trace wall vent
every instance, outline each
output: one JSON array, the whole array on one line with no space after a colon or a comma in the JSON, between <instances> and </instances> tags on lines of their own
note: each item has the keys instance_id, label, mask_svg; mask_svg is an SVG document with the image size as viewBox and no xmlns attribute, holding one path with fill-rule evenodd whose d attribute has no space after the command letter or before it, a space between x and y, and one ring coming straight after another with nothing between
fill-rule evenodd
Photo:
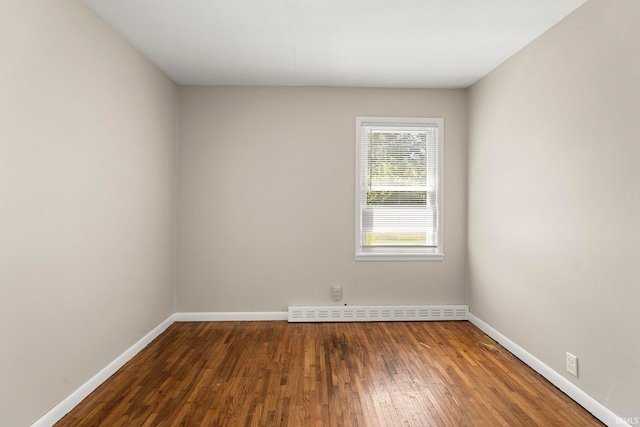
<instances>
[{"instance_id":1,"label":"wall vent","mask_svg":"<svg viewBox=\"0 0 640 427\"><path fill-rule=\"evenodd\" d=\"M468 320L468 305L428 305L424 306L288 306L288 322L348 322L371 321L434 321L457 320Z\"/></svg>"}]
</instances>

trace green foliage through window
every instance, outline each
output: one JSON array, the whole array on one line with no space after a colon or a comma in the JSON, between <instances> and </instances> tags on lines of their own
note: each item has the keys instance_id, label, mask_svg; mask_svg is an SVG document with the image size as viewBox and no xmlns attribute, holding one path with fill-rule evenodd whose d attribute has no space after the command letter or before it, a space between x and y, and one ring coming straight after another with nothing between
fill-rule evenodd
<instances>
[{"instance_id":1,"label":"green foliage through window","mask_svg":"<svg viewBox=\"0 0 640 427\"><path fill-rule=\"evenodd\" d=\"M427 204L427 191L379 191L369 190L367 193L367 205L396 205L423 206Z\"/></svg>"}]
</instances>

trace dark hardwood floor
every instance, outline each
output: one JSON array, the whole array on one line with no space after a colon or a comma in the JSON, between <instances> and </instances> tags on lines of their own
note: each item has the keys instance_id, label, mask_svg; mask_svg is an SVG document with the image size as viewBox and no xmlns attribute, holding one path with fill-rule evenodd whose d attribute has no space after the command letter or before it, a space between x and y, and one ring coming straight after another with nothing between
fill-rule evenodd
<instances>
[{"instance_id":1,"label":"dark hardwood floor","mask_svg":"<svg viewBox=\"0 0 640 427\"><path fill-rule=\"evenodd\" d=\"M599 426L603 425L585 410L479 330L468 322L302 323L272 322L176 322L60 421L57 426L543 426Z\"/></svg>"}]
</instances>

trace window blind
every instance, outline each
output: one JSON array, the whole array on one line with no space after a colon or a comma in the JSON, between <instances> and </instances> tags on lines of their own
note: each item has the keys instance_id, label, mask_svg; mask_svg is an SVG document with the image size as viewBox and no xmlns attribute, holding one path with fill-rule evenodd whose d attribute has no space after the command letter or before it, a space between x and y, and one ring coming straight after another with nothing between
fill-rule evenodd
<instances>
[{"instance_id":1,"label":"window blind","mask_svg":"<svg viewBox=\"0 0 640 427\"><path fill-rule=\"evenodd\" d=\"M384 247L389 248L434 248L439 246L439 171L439 128L438 123L416 124L390 123L369 123L363 120L360 124L359 156L360 160L359 196L360 212L359 242L362 248Z\"/></svg>"}]
</instances>

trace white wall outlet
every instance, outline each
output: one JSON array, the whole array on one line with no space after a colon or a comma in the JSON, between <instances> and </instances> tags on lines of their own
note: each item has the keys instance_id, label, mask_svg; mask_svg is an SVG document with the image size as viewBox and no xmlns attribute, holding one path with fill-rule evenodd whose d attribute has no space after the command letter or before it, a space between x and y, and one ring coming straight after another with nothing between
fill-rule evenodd
<instances>
[{"instance_id":1,"label":"white wall outlet","mask_svg":"<svg viewBox=\"0 0 640 427\"><path fill-rule=\"evenodd\" d=\"M335 301L341 301L343 296L342 287L340 286L336 286L332 287L332 300Z\"/></svg>"},{"instance_id":2,"label":"white wall outlet","mask_svg":"<svg viewBox=\"0 0 640 427\"><path fill-rule=\"evenodd\" d=\"M576 377L578 377L578 358L574 355L568 352L566 354L566 371L575 376Z\"/></svg>"}]
</instances>

